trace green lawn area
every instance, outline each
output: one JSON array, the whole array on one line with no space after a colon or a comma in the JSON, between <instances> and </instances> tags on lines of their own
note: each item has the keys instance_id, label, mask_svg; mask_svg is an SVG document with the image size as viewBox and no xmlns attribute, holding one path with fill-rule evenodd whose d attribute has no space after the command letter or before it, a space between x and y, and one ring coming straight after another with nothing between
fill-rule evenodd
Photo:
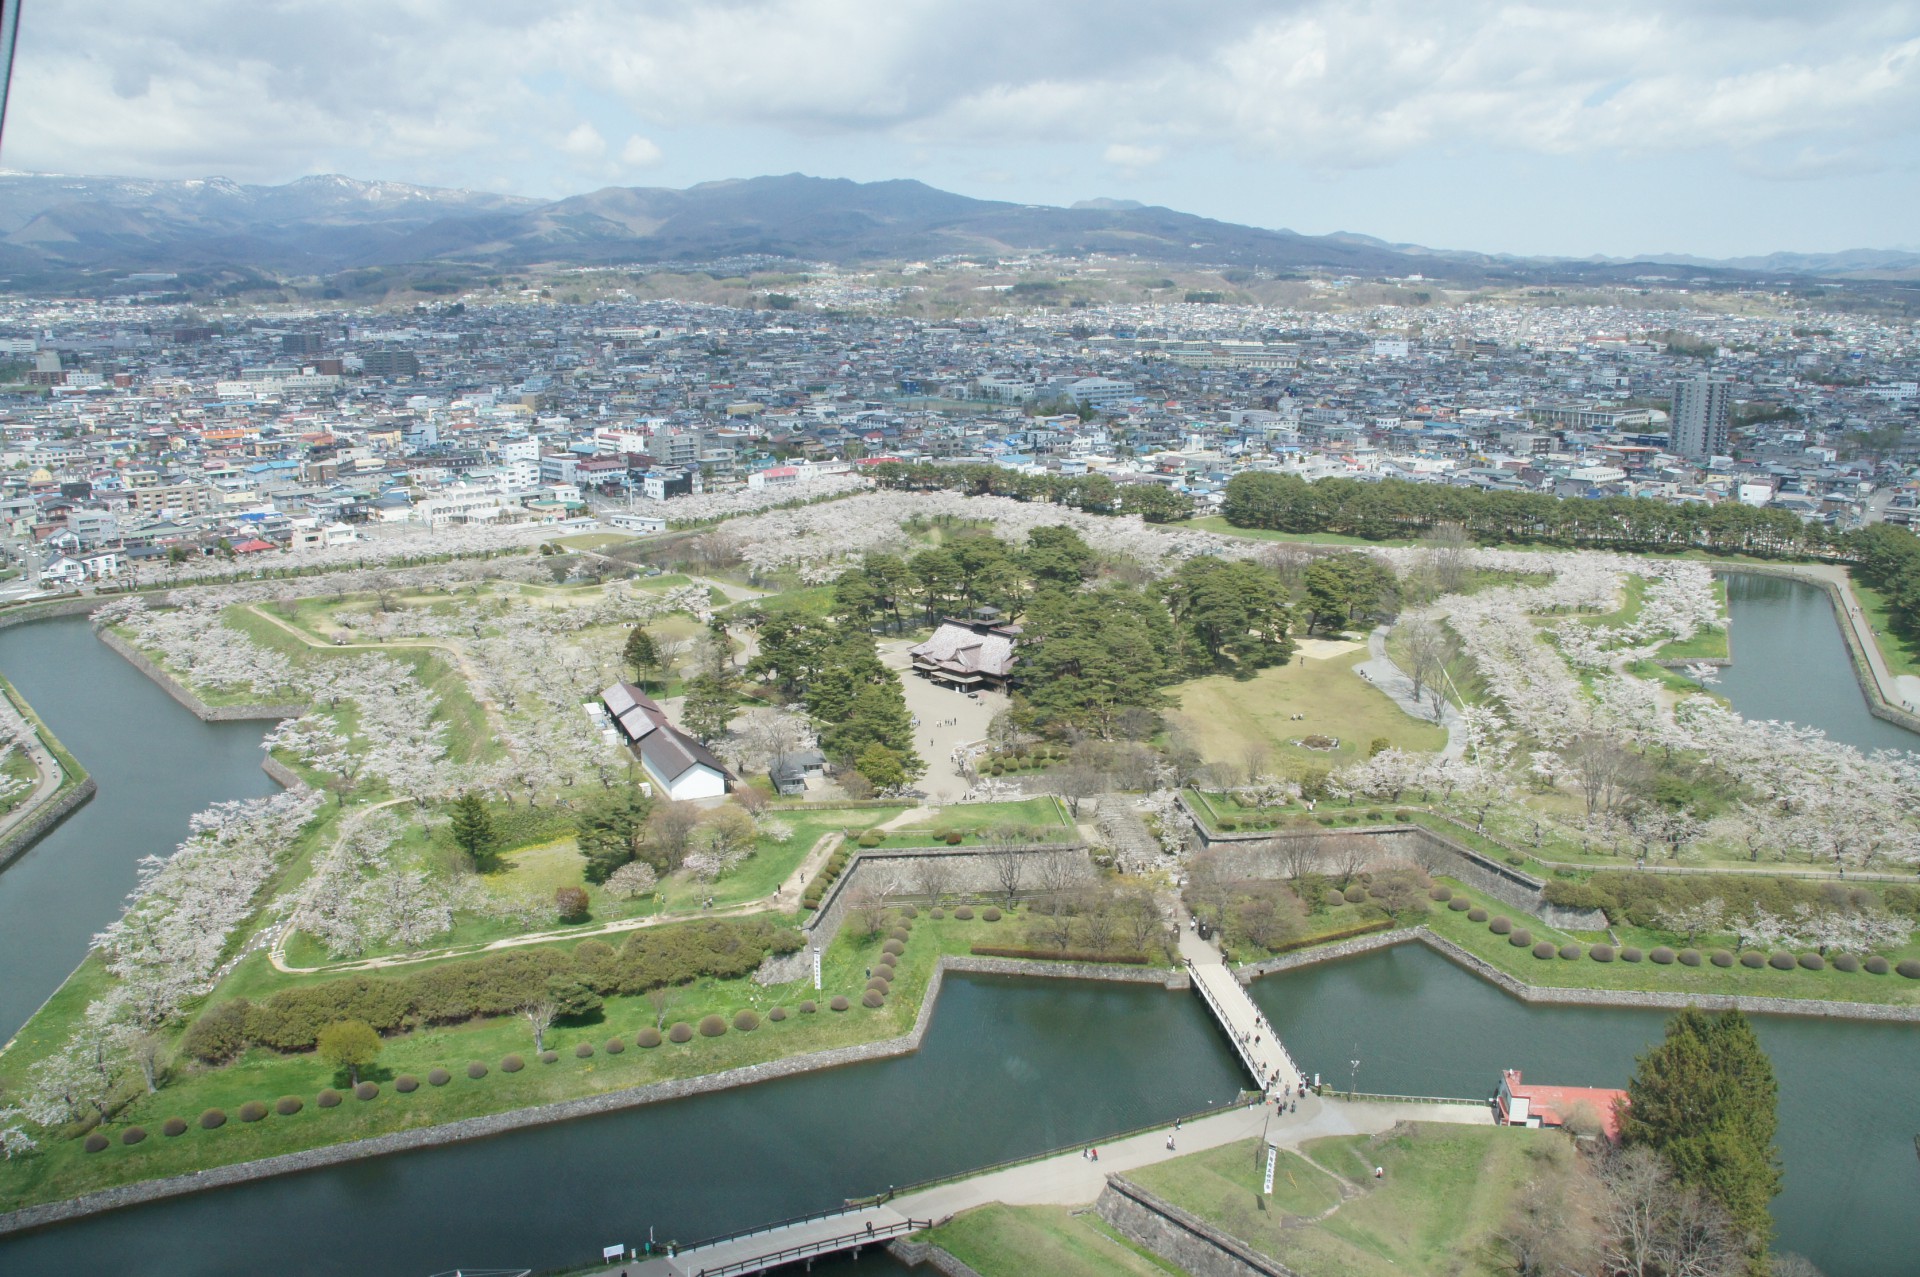
<instances>
[{"instance_id":1,"label":"green lawn area","mask_svg":"<svg viewBox=\"0 0 1920 1277\"><path fill-rule=\"evenodd\" d=\"M1615 628L1625 627L1634 623L1644 604L1647 587L1647 579L1637 574L1629 574L1624 581L1622 607L1609 613L1584 615L1574 618L1581 624L1591 628L1604 626ZM1553 625L1558 623L1559 618L1554 618Z\"/></svg>"},{"instance_id":2,"label":"green lawn area","mask_svg":"<svg viewBox=\"0 0 1920 1277\"><path fill-rule=\"evenodd\" d=\"M916 1235L916 1239L939 1245L983 1277L1024 1277L1041 1272L1053 1277L1153 1277L1182 1272L1121 1237L1091 1212L1078 1213L1059 1206L1013 1207L995 1203L964 1212L936 1228Z\"/></svg>"},{"instance_id":3,"label":"green lawn area","mask_svg":"<svg viewBox=\"0 0 1920 1277\"><path fill-rule=\"evenodd\" d=\"M1528 1178L1531 1151L1560 1136L1521 1129L1415 1124L1379 1137L1357 1136L1313 1140L1304 1147L1306 1158L1283 1153L1274 1193L1263 1210L1255 1158L1263 1156L1254 1140L1144 1168L1129 1176L1153 1193L1217 1226L1299 1272L1360 1277L1410 1273L1491 1274L1506 1271L1493 1244L1513 1196ZM1320 1222L1301 1224L1296 1217L1323 1209L1337 1200L1337 1186L1307 1158L1349 1179L1363 1191ZM1371 1178L1375 1165L1385 1168L1383 1180Z\"/></svg>"},{"instance_id":4,"label":"green lawn area","mask_svg":"<svg viewBox=\"0 0 1920 1277\"><path fill-rule=\"evenodd\" d=\"M1439 750L1445 743L1445 731L1407 716L1386 695L1353 674L1353 667L1367 659L1364 648L1332 658L1316 660L1297 657L1287 665L1264 670L1244 682L1222 674L1193 680L1170 689L1179 706L1174 715L1207 761L1243 768L1249 746L1262 747L1282 770L1297 773L1309 767L1338 768L1363 758L1373 738L1384 737L1399 748L1416 752ZM1306 749L1289 742L1314 733L1338 738L1340 747L1329 752ZM1305 714L1303 721L1291 720L1295 713Z\"/></svg>"},{"instance_id":5,"label":"green lawn area","mask_svg":"<svg viewBox=\"0 0 1920 1277\"><path fill-rule=\"evenodd\" d=\"M623 545L637 539L626 534L612 533L584 533L557 539L557 544L571 549L582 550L605 550L616 546Z\"/></svg>"},{"instance_id":6,"label":"green lawn area","mask_svg":"<svg viewBox=\"0 0 1920 1277\"><path fill-rule=\"evenodd\" d=\"M1066 842L1076 840L1078 836L1061 801L1050 795L1021 800L983 803L957 804L942 808L930 819L906 824L885 834L881 846L925 846L944 841L947 832L956 831L978 842L996 830L1015 829L1037 840Z\"/></svg>"},{"instance_id":7,"label":"green lawn area","mask_svg":"<svg viewBox=\"0 0 1920 1277\"><path fill-rule=\"evenodd\" d=\"M1894 631L1887 599L1881 592L1865 586L1855 579L1852 588L1872 628L1878 646L1889 671L1895 675L1920 675L1920 635L1904 635Z\"/></svg>"},{"instance_id":8,"label":"green lawn area","mask_svg":"<svg viewBox=\"0 0 1920 1277\"><path fill-rule=\"evenodd\" d=\"M633 1034L654 1022L654 1010L642 997L608 997L603 1011L586 1023L556 1026L546 1040L561 1058L551 1065L538 1062L526 1022L517 1016L424 1028L391 1036L368 1076L382 1086L378 1099L322 1110L313 1101L320 1089L344 1081L313 1054L252 1049L230 1066L211 1070L181 1062L156 1096L139 1095L104 1128L115 1141L104 1153L87 1154L77 1138L51 1138L35 1156L10 1163L0 1186L0 1210L121 1184L668 1079L703 1074L810 1051L897 1036L912 1026L937 957L1017 933L1018 921L934 920L923 914L913 927L886 1005L866 1009L857 1001L884 939L844 928L824 957L822 993L800 984L766 989L749 979L698 981L678 988L666 1021L696 1023L706 1014L787 1007L785 1021L647 1050L633 1046ZM105 974L90 959L0 1057L0 1076L15 1078L28 1061L61 1042L79 1009L102 990ZM320 979L275 973L262 952L241 961L212 999L267 996L280 987ZM242 1124L235 1112L248 1099L270 1103L287 1094L305 1098L303 1112ZM400 1094L390 1083L403 1072L423 1078L436 1065L454 1074L451 1084ZM195 1120L203 1110L220 1107L233 1119L218 1130L201 1130ZM188 1133L170 1139L158 1133L162 1121L177 1114L190 1122ZM132 1124L145 1128L151 1138L129 1148L117 1135ZM510 1075L497 1066L509 1052L526 1057L526 1069ZM832 1013L826 1001L837 993L852 999L852 1010ZM464 1069L473 1060L489 1064L489 1076L472 1081ZM809 997L820 1002L816 1014L798 1014L797 1005ZM616 1034L627 1042L620 1055L603 1049ZM583 1042L595 1047L591 1058L577 1058L573 1049Z\"/></svg>"},{"instance_id":9,"label":"green lawn area","mask_svg":"<svg viewBox=\"0 0 1920 1277\"><path fill-rule=\"evenodd\" d=\"M1586 955L1597 936L1576 935L1552 927L1453 880L1440 878L1455 894L1487 909L1490 921L1503 916L1511 920L1515 930L1527 929L1535 942L1548 941L1558 946L1577 940L1584 953L1578 959L1535 958L1529 948L1512 945L1510 936L1493 934L1487 922L1472 922L1466 912L1435 905L1425 917L1427 927L1503 971L1531 984L1550 987L1804 998L1903 1005L1920 1004L1920 983L1894 974L1845 973L1829 966L1823 971L1752 969L1737 964L1721 969L1704 960L1699 967L1657 964L1645 957L1635 964L1617 958L1603 964ZM1624 945L1649 951L1662 942L1677 951L1685 947L1681 938L1630 928L1616 928ZM1705 939L1696 945L1704 957L1720 944ZM1918 947L1912 944L1887 956L1894 958L1912 955Z\"/></svg>"},{"instance_id":10,"label":"green lawn area","mask_svg":"<svg viewBox=\"0 0 1920 1277\"><path fill-rule=\"evenodd\" d=\"M1415 540L1407 538L1389 539L1376 541L1351 535L1334 533L1293 533L1273 530L1235 527L1222 516L1203 516L1175 526L1187 527L1223 535L1254 540L1352 546L1410 546L1416 544Z\"/></svg>"},{"instance_id":11,"label":"green lawn area","mask_svg":"<svg viewBox=\"0 0 1920 1277\"><path fill-rule=\"evenodd\" d=\"M850 829L863 829L893 817L902 809L828 810L809 813L781 811L776 818L793 828L792 837L784 843L761 837L754 853L741 867L713 882L700 882L681 875L670 876L659 891L665 907L670 910L697 910L706 898L712 896L718 908L771 896L825 835Z\"/></svg>"},{"instance_id":12,"label":"green lawn area","mask_svg":"<svg viewBox=\"0 0 1920 1277\"><path fill-rule=\"evenodd\" d=\"M1728 612L1725 578L1716 576L1711 583L1723 624L1704 628L1688 641L1668 643L1656 652L1656 659L1663 660L1727 659L1730 653L1728 629L1724 622Z\"/></svg>"}]
</instances>

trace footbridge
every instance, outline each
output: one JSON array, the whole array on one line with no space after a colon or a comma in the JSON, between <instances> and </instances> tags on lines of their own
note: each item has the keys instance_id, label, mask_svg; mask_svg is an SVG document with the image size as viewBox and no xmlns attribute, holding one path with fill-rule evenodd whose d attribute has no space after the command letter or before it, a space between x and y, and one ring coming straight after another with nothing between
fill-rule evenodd
<instances>
[{"instance_id":1,"label":"footbridge","mask_svg":"<svg viewBox=\"0 0 1920 1277\"><path fill-rule=\"evenodd\" d=\"M1242 1063L1261 1091L1296 1091L1307 1079L1227 964L1218 947L1190 931L1182 934L1181 951L1194 989L1228 1037Z\"/></svg>"},{"instance_id":2,"label":"footbridge","mask_svg":"<svg viewBox=\"0 0 1920 1277\"><path fill-rule=\"evenodd\" d=\"M866 1203L815 1213L713 1238L622 1268L638 1277L743 1277L787 1265L802 1265L810 1269L812 1259L844 1252L853 1252L931 1227L930 1219L915 1220L883 1203Z\"/></svg>"}]
</instances>

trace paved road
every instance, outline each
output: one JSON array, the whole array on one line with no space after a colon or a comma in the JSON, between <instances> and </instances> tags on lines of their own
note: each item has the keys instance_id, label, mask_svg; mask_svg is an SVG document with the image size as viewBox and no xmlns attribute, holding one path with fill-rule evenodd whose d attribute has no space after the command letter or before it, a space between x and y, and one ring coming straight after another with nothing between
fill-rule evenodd
<instances>
[{"instance_id":1,"label":"paved road","mask_svg":"<svg viewBox=\"0 0 1920 1277\"><path fill-rule=\"evenodd\" d=\"M1379 626L1370 633L1368 641L1370 658L1355 667L1356 672L1383 692L1411 717L1430 723L1434 722L1429 698L1416 698L1412 679L1389 658L1386 651L1387 626ZM1463 757L1466 745L1465 736L1459 729L1461 719L1458 711L1450 701L1443 701L1439 725L1448 731L1448 742L1441 752L1442 758L1457 759Z\"/></svg>"},{"instance_id":2,"label":"paved road","mask_svg":"<svg viewBox=\"0 0 1920 1277\"><path fill-rule=\"evenodd\" d=\"M63 770L41 740L34 726L5 695L0 695L0 733L15 740L37 769L32 792L0 820L0 838L33 815L59 788L64 778Z\"/></svg>"}]
</instances>

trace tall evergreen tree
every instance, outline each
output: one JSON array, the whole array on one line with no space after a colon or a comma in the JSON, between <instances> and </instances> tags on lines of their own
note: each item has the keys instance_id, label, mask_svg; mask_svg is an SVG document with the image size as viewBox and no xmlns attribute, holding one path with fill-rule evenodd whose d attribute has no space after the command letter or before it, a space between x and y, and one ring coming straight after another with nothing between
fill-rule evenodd
<instances>
[{"instance_id":1,"label":"tall evergreen tree","mask_svg":"<svg viewBox=\"0 0 1920 1277\"><path fill-rule=\"evenodd\" d=\"M648 673L658 666L659 658L656 645L652 637L643 626L635 625L625 641L622 654L625 662L634 672L636 678L644 681Z\"/></svg>"},{"instance_id":2,"label":"tall evergreen tree","mask_svg":"<svg viewBox=\"0 0 1920 1277\"><path fill-rule=\"evenodd\" d=\"M452 806L451 829L455 844L472 859L476 865L483 863L492 848L494 833L491 818L481 798L470 790L461 794Z\"/></svg>"},{"instance_id":3,"label":"tall evergreen tree","mask_svg":"<svg viewBox=\"0 0 1920 1277\"><path fill-rule=\"evenodd\" d=\"M602 883L618 868L634 859L641 848L651 805L637 785L624 785L597 795L585 805L576 821L577 843L586 860L585 876L589 882Z\"/></svg>"},{"instance_id":4,"label":"tall evergreen tree","mask_svg":"<svg viewBox=\"0 0 1920 1277\"><path fill-rule=\"evenodd\" d=\"M1664 1041L1641 1058L1628 1088L1629 1101L1620 1118L1623 1143L1648 1145L1664 1157L1681 1183L1701 1189L1723 1204L1749 1240L1749 1249L1762 1267L1772 1228L1769 1205L1781 1185L1775 1146L1778 1086L1770 1061L1745 1017L1735 1009L1712 1018L1690 1007L1669 1021Z\"/></svg>"}]
</instances>

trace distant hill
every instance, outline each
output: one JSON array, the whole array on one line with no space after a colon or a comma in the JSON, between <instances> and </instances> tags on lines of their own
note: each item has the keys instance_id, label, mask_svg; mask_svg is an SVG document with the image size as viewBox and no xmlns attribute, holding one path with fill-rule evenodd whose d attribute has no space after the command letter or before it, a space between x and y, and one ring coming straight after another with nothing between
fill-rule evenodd
<instances>
[{"instance_id":1,"label":"distant hill","mask_svg":"<svg viewBox=\"0 0 1920 1277\"><path fill-rule=\"evenodd\" d=\"M1659 270L1744 276L1759 272L1894 280L1920 273L1920 253L1867 250L1836 254L1779 254L1724 263L1677 257L1633 259L1537 259L1435 250L1347 233L1317 236L1243 226L1126 200L1094 198L1067 208L973 199L907 179L864 183L794 174L705 183L686 189L612 187L551 202L486 193L316 175L279 186L247 186L220 178L186 181L0 174L0 269L24 277L72 271L236 270L276 275L324 275L361 267L464 265L493 269L553 264L669 263L756 254L838 262L965 255L1112 253L1172 264L1202 264L1286 273L1313 270L1369 276L1424 276L1466 282L1626 281Z\"/></svg>"}]
</instances>

